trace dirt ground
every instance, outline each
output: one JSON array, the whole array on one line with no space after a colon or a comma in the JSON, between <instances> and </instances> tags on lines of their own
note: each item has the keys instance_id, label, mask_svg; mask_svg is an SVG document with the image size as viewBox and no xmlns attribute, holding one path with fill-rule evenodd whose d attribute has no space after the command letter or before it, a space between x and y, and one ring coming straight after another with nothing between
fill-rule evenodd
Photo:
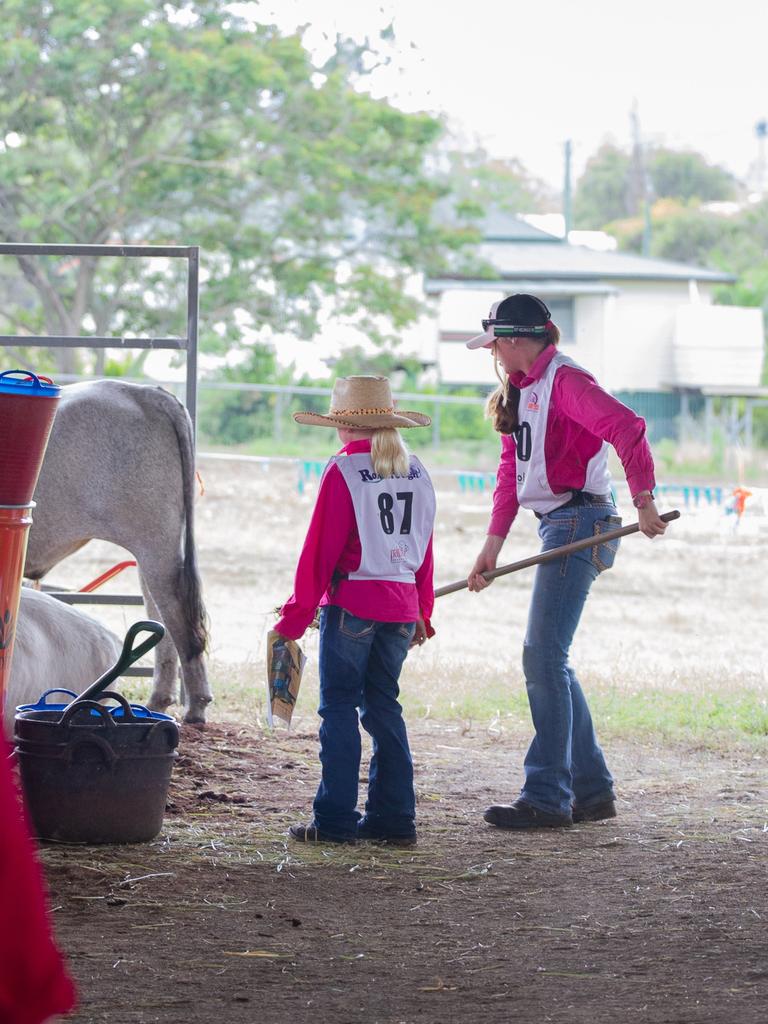
<instances>
[{"instance_id":1,"label":"dirt ground","mask_svg":"<svg viewBox=\"0 0 768 1024\"><path fill-rule=\"evenodd\" d=\"M768 995L766 868L768 861L768 797L764 738L723 745L609 737L605 748L618 783L620 815L615 821L520 835L498 832L481 821L487 803L514 800L531 727L510 709L505 695L522 686L518 662L531 576L520 573L479 596L451 595L436 610L437 638L407 662L401 683L423 709L409 721L417 775L419 846L406 852L363 844L353 848L304 847L287 841L287 825L307 818L318 777L314 707L316 639L307 638L310 660L293 733L263 729L263 640L273 606L287 597L314 490L299 496L292 468L202 459L206 493L198 505L198 539L212 628L211 673L216 699L206 731L184 729L163 832L154 843L127 847L44 846L42 856L52 894L55 925L80 987L79 1024L151 1022L314 1022L385 1024L634 1020L650 1024L765 1020ZM649 686L688 693L717 690L725 701L742 686L768 695L764 654L764 575L768 521L745 518L737 533L717 508L703 507L684 516L661 542L627 539L614 569L597 582L573 654L584 685L630 695ZM464 576L486 532L489 495L461 492L454 477L438 478L437 583ZM54 572L57 582L79 586L121 558L119 550L93 543ZM536 551L535 525L527 519L516 526L502 557L511 562ZM477 692L488 695L480 715L450 714ZM137 615L113 610L106 615L118 632Z\"/></svg>"},{"instance_id":2,"label":"dirt ground","mask_svg":"<svg viewBox=\"0 0 768 1024\"><path fill-rule=\"evenodd\" d=\"M660 542L638 537L624 538L615 568L603 575L592 591L572 653L583 685L609 683L627 691L652 685L680 688L751 686L768 689L763 637L764 566L768 557L768 518L757 504L734 533L733 518L703 501L699 507L679 505L683 514ZM199 464L205 490L196 507L196 531L211 627L211 670L217 702L222 706L232 686L262 672L266 631L276 621L272 610L286 600L316 492L314 478L300 495L296 467L279 462L271 465L202 456ZM498 687L498 652L509 649L508 669L512 686L522 685L518 653L524 631L532 573L525 571L503 578L482 595L456 594L440 599L433 617L438 636L407 662L403 684L436 701L447 692L460 698L467 677L475 689L486 683L499 690L501 705L508 686ZM466 577L487 532L491 492L461 489L455 475L434 473L439 509L435 535L436 586ZM78 588L126 556L120 548L95 541L55 568L47 581ZM500 559L511 563L538 551L535 517L526 513L514 525ZM139 610L100 608L93 611L122 634ZM135 570L127 570L103 590L139 592ZM624 488L620 488L620 510L628 523L635 520ZM307 652L314 651L315 635L306 634ZM310 658L308 683L314 685L314 658Z\"/></svg>"},{"instance_id":3,"label":"dirt ground","mask_svg":"<svg viewBox=\"0 0 768 1024\"><path fill-rule=\"evenodd\" d=\"M286 840L287 825L305 819L317 778L314 735L263 737L237 725L210 726L204 733L185 729L164 832L153 844L129 847L45 847L43 857L52 891L56 927L80 986L82 1005L75 1021L95 1022L310 1022L390 1024L448 1021L484 1022L605 1021L676 1022L763 1022L768 991L764 760L747 750L723 755L687 748L662 751L637 744L612 747L611 760L621 780L620 817L610 822L518 835L493 830L480 819L487 802L509 798L522 754L521 737L498 739L448 726L423 724L412 732L418 783L419 847L405 851L364 844L349 848L305 847Z\"/></svg>"}]
</instances>

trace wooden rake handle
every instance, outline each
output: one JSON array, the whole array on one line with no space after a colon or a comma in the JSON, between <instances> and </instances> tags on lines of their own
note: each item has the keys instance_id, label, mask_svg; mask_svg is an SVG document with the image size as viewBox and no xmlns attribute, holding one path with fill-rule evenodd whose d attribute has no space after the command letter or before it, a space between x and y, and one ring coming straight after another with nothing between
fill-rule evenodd
<instances>
[{"instance_id":1,"label":"wooden rake handle","mask_svg":"<svg viewBox=\"0 0 768 1024\"><path fill-rule=\"evenodd\" d=\"M529 567L551 561L583 549L599 545L638 532L640 527L638 522L630 525L552 549L534 556L487 571L481 574L487 581ZM436 589L434 593L436 598L467 588L468 584L467 578ZM679 518L681 513L677 510L673 510L659 516L665 522L670 522Z\"/></svg>"}]
</instances>

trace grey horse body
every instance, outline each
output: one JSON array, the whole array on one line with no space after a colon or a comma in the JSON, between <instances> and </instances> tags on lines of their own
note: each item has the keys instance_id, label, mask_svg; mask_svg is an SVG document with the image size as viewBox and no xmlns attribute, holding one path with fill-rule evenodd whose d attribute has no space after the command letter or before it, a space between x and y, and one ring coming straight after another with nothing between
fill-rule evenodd
<instances>
[{"instance_id":1,"label":"grey horse body","mask_svg":"<svg viewBox=\"0 0 768 1024\"><path fill-rule=\"evenodd\" d=\"M11 737L16 706L37 701L45 690L60 688L80 693L116 662L122 646L117 636L94 619L44 593L23 586L14 641L12 666L4 706L4 720L6 735ZM68 703L68 698L60 694L58 703ZM57 702L56 696L52 695L50 701Z\"/></svg>"},{"instance_id":2,"label":"grey horse body","mask_svg":"<svg viewBox=\"0 0 768 1024\"><path fill-rule=\"evenodd\" d=\"M174 701L179 656L187 703L185 721L202 723L210 696L203 656L208 638L193 534L194 450L191 423L184 407L171 395L159 388L116 381L95 381L64 387L37 488L24 576L34 580L42 579L53 566L94 538L112 542L128 550L137 561L148 614L165 624L168 637L158 645L150 707L162 710Z\"/></svg>"}]
</instances>

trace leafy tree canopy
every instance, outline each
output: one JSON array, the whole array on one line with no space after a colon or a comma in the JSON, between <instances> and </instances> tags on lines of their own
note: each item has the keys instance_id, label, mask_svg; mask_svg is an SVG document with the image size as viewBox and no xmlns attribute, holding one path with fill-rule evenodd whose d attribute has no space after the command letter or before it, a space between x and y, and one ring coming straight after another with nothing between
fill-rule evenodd
<instances>
[{"instance_id":1,"label":"leafy tree canopy","mask_svg":"<svg viewBox=\"0 0 768 1024\"><path fill-rule=\"evenodd\" d=\"M373 353L358 346L354 346L344 350L332 363L333 372L335 377L363 374L383 375L389 377L397 389L416 389L421 386L420 377L423 367L417 358L396 353L390 350Z\"/></svg>"},{"instance_id":2,"label":"leafy tree canopy","mask_svg":"<svg viewBox=\"0 0 768 1024\"><path fill-rule=\"evenodd\" d=\"M651 212L651 256L704 266L712 265L712 254L725 233L731 230L730 223L717 214L701 210L698 204L683 203L677 200L665 199L654 202ZM644 217L638 216L617 221L607 226L608 231L618 239L620 250L641 252L644 232Z\"/></svg>"},{"instance_id":3,"label":"leafy tree canopy","mask_svg":"<svg viewBox=\"0 0 768 1024\"><path fill-rule=\"evenodd\" d=\"M333 56L317 68L297 35L282 35L275 26L250 24L235 15L223 0L186 0L162 5L150 0L4 0L0 52L0 116L5 129L0 162L0 237L7 241L81 243L200 244L204 253L201 319L204 346L223 352L239 342L243 327L269 325L310 337L322 306L384 316L396 331L419 312L402 285L414 271L439 272L468 239L467 232L437 222L432 211L447 187L430 171L430 155L443 129L438 120L424 114L406 114L366 94L361 85L372 60L370 47L338 38ZM164 263L147 266L138 282L135 261L20 258L27 291L0 278L6 333L184 333L184 283Z\"/></svg>"},{"instance_id":4,"label":"leafy tree canopy","mask_svg":"<svg viewBox=\"0 0 768 1024\"><path fill-rule=\"evenodd\" d=\"M451 151L446 155L447 174L451 189L452 202L457 215L473 221L482 217L487 209L494 208L513 214L521 212L546 212L556 198L544 183L531 177L519 160L494 158L481 148L477 148L469 152Z\"/></svg>"},{"instance_id":5,"label":"leafy tree canopy","mask_svg":"<svg viewBox=\"0 0 768 1024\"><path fill-rule=\"evenodd\" d=\"M648 160L648 170L654 195L660 197L675 198L685 202L696 200L703 202L733 200L737 195L737 183L732 174L723 168L709 163L698 153L691 151L679 151L662 148L651 149Z\"/></svg>"},{"instance_id":6,"label":"leafy tree canopy","mask_svg":"<svg viewBox=\"0 0 768 1024\"><path fill-rule=\"evenodd\" d=\"M577 227L596 228L639 214L637 189L632 187L632 175L637 171L630 153L612 144L604 144L588 162L584 173L578 182L574 199L574 215ZM653 199L672 199L684 203L734 199L737 193L737 182L729 172L711 164L701 155L692 151L679 151L656 146L646 151L644 161L649 193Z\"/></svg>"},{"instance_id":7,"label":"leafy tree canopy","mask_svg":"<svg viewBox=\"0 0 768 1024\"><path fill-rule=\"evenodd\" d=\"M583 174L577 183L573 204L574 222L577 228L596 229L625 217L630 213L626 197L631 163L630 154L611 144L605 144L589 160Z\"/></svg>"}]
</instances>

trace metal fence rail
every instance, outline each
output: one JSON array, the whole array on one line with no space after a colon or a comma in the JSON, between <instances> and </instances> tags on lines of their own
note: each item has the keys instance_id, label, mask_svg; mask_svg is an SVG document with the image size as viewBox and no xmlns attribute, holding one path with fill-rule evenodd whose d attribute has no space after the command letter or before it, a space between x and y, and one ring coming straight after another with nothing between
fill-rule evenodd
<instances>
[{"instance_id":1,"label":"metal fence rail","mask_svg":"<svg viewBox=\"0 0 768 1024\"><path fill-rule=\"evenodd\" d=\"M186 352L186 373L185 404L194 425L197 413L197 361L199 326L199 246L172 246L0 243L0 255L17 256L70 256L148 258L179 258L187 260L187 332L185 337L166 337L146 338L130 336L32 335L0 334L0 346L21 345L28 347L74 348L111 348L128 350L155 349L167 349Z\"/></svg>"},{"instance_id":2,"label":"metal fence rail","mask_svg":"<svg viewBox=\"0 0 768 1024\"><path fill-rule=\"evenodd\" d=\"M768 426L758 430L758 417L768 406L768 399L756 397L728 397L703 395L694 403L689 396L666 393L622 392L616 396L645 419L648 426L648 436L652 446L666 440L679 444L696 444L711 452L718 446L749 452L767 447ZM284 384L234 382L203 379L198 382L198 427L205 443L210 434L210 398L215 395L270 396L270 406L258 433L251 438L269 438L280 444L292 435L304 437L313 435L312 428L296 429L291 418L296 399L304 399L316 404L319 398L325 399L314 411L324 411L331 393L331 387ZM471 416L477 428L475 433L464 437L477 440L489 437L489 427L482 414L486 398L481 396L436 394L429 392L395 392L395 397L401 406L407 405L432 415L431 440L433 449L447 445L456 434L455 421L463 413ZM163 386L183 399L184 383L179 381L124 377L129 382ZM61 374L57 379L62 382L74 382L95 378ZM240 443L217 440L215 444Z\"/></svg>"},{"instance_id":3,"label":"metal fence rail","mask_svg":"<svg viewBox=\"0 0 768 1024\"><path fill-rule=\"evenodd\" d=\"M185 337L90 336L0 334L0 346L19 345L26 347L67 348L111 348L127 350L162 349L186 352L185 404L195 430L197 417L197 362L199 323L199 272L200 246L115 245L8 243L0 243L0 254L13 257L32 256L48 256L65 257L74 256L136 258L178 258L187 260L187 309ZM51 595L68 604L115 605L144 605L141 595L97 595L90 593L80 593L49 591ZM133 667L125 674L152 676L152 668Z\"/></svg>"}]
</instances>

